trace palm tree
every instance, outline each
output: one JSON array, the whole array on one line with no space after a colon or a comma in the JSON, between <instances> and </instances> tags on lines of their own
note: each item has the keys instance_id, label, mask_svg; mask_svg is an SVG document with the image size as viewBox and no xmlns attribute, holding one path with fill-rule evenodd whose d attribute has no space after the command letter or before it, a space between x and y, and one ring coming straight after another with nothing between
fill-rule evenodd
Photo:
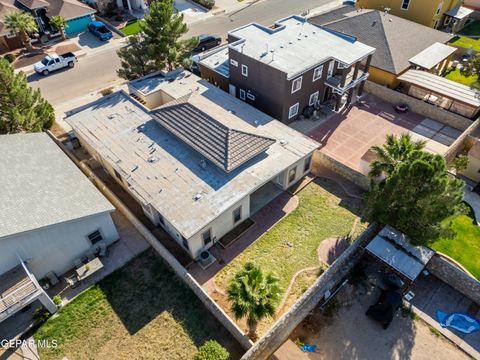
<instances>
[{"instance_id":1,"label":"palm tree","mask_svg":"<svg viewBox=\"0 0 480 360\"><path fill-rule=\"evenodd\" d=\"M376 146L372 147L373 152L377 155L378 159L373 161L370 165L369 177L378 177L383 174L390 175L398 164L405 160L414 152L423 150L426 144L426 141L412 141L411 135L406 133L399 136L391 135L387 135L385 144L381 146Z\"/></svg>"},{"instance_id":2,"label":"palm tree","mask_svg":"<svg viewBox=\"0 0 480 360\"><path fill-rule=\"evenodd\" d=\"M57 16L52 16L50 20L49 19L49 23L57 32L61 32L62 39L64 40L66 39L65 28L68 27L67 22L62 16L56 15Z\"/></svg>"},{"instance_id":3,"label":"palm tree","mask_svg":"<svg viewBox=\"0 0 480 360\"><path fill-rule=\"evenodd\" d=\"M21 11L11 11L5 15L4 22L7 28L12 31L16 33L20 34L21 39L27 50L32 50L31 40L29 34L38 31L38 27L37 23L31 14Z\"/></svg>"},{"instance_id":4,"label":"palm tree","mask_svg":"<svg viewBox=\"0 0 480 360\"><path fill-rule=\"evenodd\" d=\"M249 332L248 336L254 341L258 338L256 330L259 321L268 316L273 316L275 312L275 307L281 295L281 291L278 285L279 279L271 273L264 274L262 270L257 266L250 262L245 264L243 269L238 272L230 282L227 290L228 298L232 303L231 309L236 319L247 317L247 324L249 328Z\"/></svg>"}]
</instances>

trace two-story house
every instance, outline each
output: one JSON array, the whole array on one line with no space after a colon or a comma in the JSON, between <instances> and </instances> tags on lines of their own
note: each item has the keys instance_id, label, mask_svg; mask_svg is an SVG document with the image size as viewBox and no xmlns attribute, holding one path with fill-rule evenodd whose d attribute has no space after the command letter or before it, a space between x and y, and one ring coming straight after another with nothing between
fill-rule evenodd
<instances>
[{"instance_id":1,"label":"two-story house","mask_svg":"<svg viewBox=\"0 0 480 360\"><path fill-rule=\"evenodd\" d=\"M271 28L253 23L228 32L228 45L205 55L200 61L200 70L203 77L233 95L286 124L293 121L301 114L326 101L332 101L337 112L343 105L351 102L356 90L360 96L363 90L363 85L368 76L368 69L375 49L358 41L353 37L328 29L308 23L304 17L292 16L276 22Z\"/></svg>"},{"instance_id":2,"label":"two-story house","mask_svg":"<svg viewBox=\"0 0 480 360\"><path fill-rule=\"evenodd\" d=\"M397 16L437 29L445 29L450 32L456 33L463 28L469 16L474 11L462 6L462 0L359 0L355 3L358 8L369 9L375 9L385 11Z\"/></svg>"}]
</instances>

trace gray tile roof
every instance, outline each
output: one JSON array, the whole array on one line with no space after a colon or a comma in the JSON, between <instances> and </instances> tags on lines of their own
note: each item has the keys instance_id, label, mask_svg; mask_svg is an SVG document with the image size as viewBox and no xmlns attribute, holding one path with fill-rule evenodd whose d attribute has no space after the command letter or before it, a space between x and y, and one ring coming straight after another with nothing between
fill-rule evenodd
<instances>
[{"instance_id":1,"label":"gray tile roof","mask_svg":"<svg viewBox=\"0 0 480 360\"><path fill-rule=\"evenodd\" d=\"M361 42L376 48L371 65L375 67L394 74L399 74L405 70L410 66L409 60L416 55L436 42L445 43L451 39L452 35L430 28L408 20L389 14L385 15L383 12L376 10L367 10L357 11L355 10L349 13L343 14L341 19L331 20L325 15L321 15L308 19L311 23L324 26L333 30L341 32L348 35L354 36Z\"/></svg>"},{"instance_id":2,"label":"gray tile roof","mask_svg":"<svg viewBox=\"0 0 480 360\"><path fill-rule=\"evenodd\" d=\"M44 132L34 134L26 134L4 135L0 136L0 167L1 171L0 184L0 238L11 235L114 210L114 208L54 142Z\"/></svg>"},{"instance_id":3,"label":"gray tile roof","mask_svg":"<svg viewBox=\"0 0 480 360\"><path fill-rule=\"evenodd\" d=\"M229 172L235 169L250 159L263 152L271 146L276 141L273 139L241 131L227 127L204 112L199 108L188 102L192 95L188 95L169 103L152 112L152 116L156 119L158 123L186 144L204 156L214 164L225 171Z\"/></svg>"}]
</instances>

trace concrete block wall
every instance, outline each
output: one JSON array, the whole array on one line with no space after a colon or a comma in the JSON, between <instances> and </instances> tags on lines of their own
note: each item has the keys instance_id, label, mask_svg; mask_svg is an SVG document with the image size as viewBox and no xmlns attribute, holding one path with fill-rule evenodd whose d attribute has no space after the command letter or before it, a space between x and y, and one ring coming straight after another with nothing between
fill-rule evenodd
<instances>
[{"instance_id":1,"label":"concrete block wall","mask_svg":"<svg viewBox=\"0 0 480 360\"><path fill-rule=\"evenodd\" d=\"M460 137L458 137L450 147L445 155L446 162L449 163L454 160L457 154L462 151L467 145L472 143L470 136L476 129L480 127L480 118L478 118L464 131Z\"/></svg>"},{"instance_id":2,"label":"concrete block wall","mask_svg":"<svg viewBox=\"0 0 480 360\"><path fill-rule=\"evenodd\" d=\"M364 248L377 232L377 225L372 223L365 231L318 279L290 309L273 326L242 358L242 360L262 360L266 359L278 349L286 340L293 331L313 309L317 306L319 302L325 298L325 294L330 291L344 279L363 255Z\"/></svg>"},{"instance_id":3,"label":"concrete block wall","mask_svg":"<svg viewBox=\"0 0 480 360\"><path fill-rule=\"evenodd\" d=\"M370 190L370 181L368 177L352 169L338 161L318 150L314 152L312 167L312 173L317 175L316 169L320 164L349 180L355 184L359 186L364 190Z\"/></svg>"},{"instance_id":4,"label":"concrete block wall","mask_svg":"<svg viewBox=\"0 0 480 360\"><path fill-rule=\"evenodd\" d=\"M467 297L476 303L480 305L480 282L464 272L442 257L437 254L429 261L426 268L429 272Z\"/></svg>"},{"instance_id":5,"label":"concrete block wall","mask_svg":"<svg viewBox=\"0 0 480 360\"><path fill-rule=\"evenodd\" d=\"M374 83L370 81L366 81L365 86L365 91L393 104L403 103L408 105L411 111L438 121L444 124L463 131L472 125L473 120L464 117L448 111L410 96Z\"/></svg>"}]
</instances>

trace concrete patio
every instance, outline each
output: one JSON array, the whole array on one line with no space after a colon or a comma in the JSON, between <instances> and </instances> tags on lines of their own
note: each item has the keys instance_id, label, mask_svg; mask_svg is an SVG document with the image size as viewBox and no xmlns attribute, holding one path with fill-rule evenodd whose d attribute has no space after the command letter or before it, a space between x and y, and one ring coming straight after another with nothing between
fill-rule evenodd
<instances>
[{"instance_id":1,"label":"concrete patio","mask_svg":"<svg viewBox=\"0 0 480 360\"><path fill-rule=\"evenodd\" d=\"M436 319L436 311L467 313L477 318L480 318L480 306L476 304L459 292L443 282L431 274L427 275L421 274L414 284L412 291L416 294L411 302L417 314L425 321L436 329L446 337L467 353L473 358L480 359L480 333L464 334L449 328L442 328Z\"/></svg>"}]
</instances>

